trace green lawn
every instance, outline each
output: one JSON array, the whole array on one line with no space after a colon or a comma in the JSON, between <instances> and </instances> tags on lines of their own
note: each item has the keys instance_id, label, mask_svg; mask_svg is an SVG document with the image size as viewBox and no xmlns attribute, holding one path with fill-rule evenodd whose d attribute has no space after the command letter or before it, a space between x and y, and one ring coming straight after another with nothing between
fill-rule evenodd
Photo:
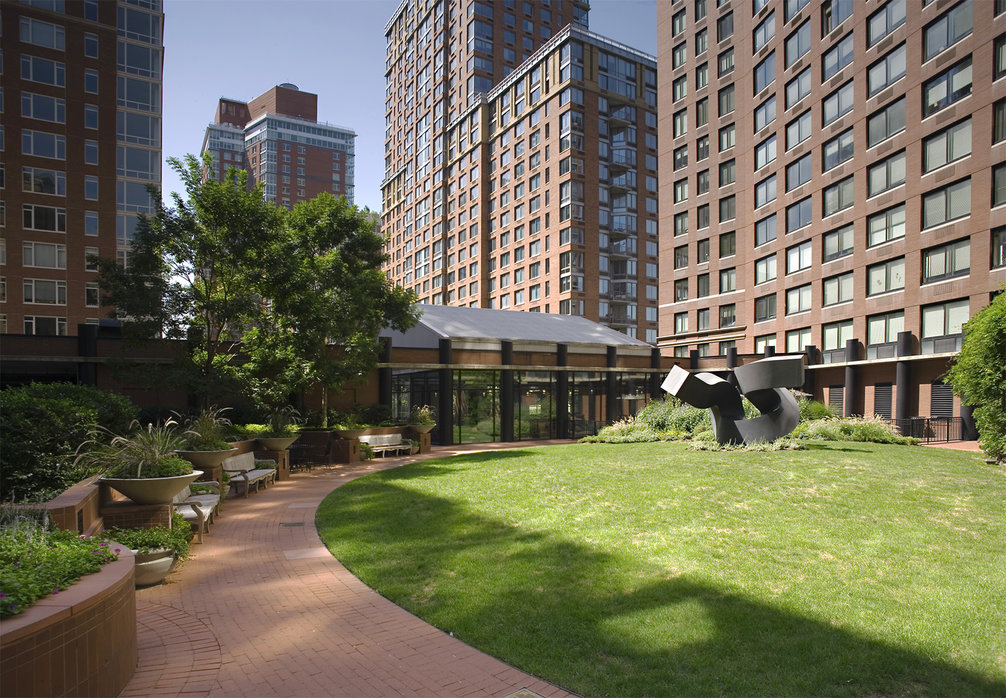
<instances>
[{"instance_id":1,"label":"green lawn","mask_svg":"<svg viewBox=\"0 0 1006 698\"><path fill-rule=\"evenodd\" d=\"M682 444L572 445L477 454L415 464L358 479L331 493L317 512L318 529L333 554L371 587L438 627L491 654L583 695L1006 696L1006 476L973 454L926 448L854 443L816 443L809 450L761 453L692 451Z\"/></svg>"}]
</instances>

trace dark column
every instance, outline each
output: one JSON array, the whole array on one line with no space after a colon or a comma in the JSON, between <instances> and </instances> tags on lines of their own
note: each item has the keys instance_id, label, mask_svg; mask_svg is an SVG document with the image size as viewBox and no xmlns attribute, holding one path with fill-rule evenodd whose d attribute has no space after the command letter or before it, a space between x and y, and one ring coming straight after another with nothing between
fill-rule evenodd
<instances>
[{"instance_id":1,"label":"dark column","mask_svg":"<svg viewBox=\"0 0 1006 698\"><path fill-rule=\"evenodd\" d=\"M500 372L500 399L501 441L514 441L514 371L509 368L502 368ZM501 341L501 365L510 366L513 362L513 341Z\"/></svg>"},{"instance_id":2,"label":"dark column","mask_svg":"<svg viewBox=\"0 0 1006 698\"><path fill-rule=\"evenodd\" d=\"M804 383L801 390L813 399L815 386L814 379L814 373L805 369L804 376ZM806 365L809 366L819 363L818 351L815 345L806 345L805 352L807 358Z\"/></svg>"},{"instance_id":3,"label":"dark column","mask_svg":"<svg viewBox=\"0 0 1006 698\"><path fill-rule=\"evenodd\" d=\"M733 371L738 365L738 353L736 347L730 347L727 352L726 359L727 368L731 370L729 372L726 376L726 380L736 387L737 385L737 380Z\"/></svg>"},{"instance_id":4,"label":"dark column","mask_svg":"<svg viewBox=\"0 0 1006 698\"><path fill-rule=\"evenodd\" d=\"M773 345L766 345L764 352L764 358L772 357L776 355L776 347Z\"/></svg>"},{"instance_id":5,"label":"dark column","mask_svg":"<svg viewBox=\"0 0 1006 698\"><path fill-rule=\"evenodd\" d=\"M896 365L896 377L895 390L896 394L895 419L898 424L912 416L910 413L911 409L911 362L904 360L899 360ZM909 330L898 333L896 348L898 357L909 356L913 354L913 335Z\"/></svg>"},{"instance_id":6,"label":"dark column","mask_svg":"<svg viewBox=\"0 0 1006 698\"><path fill-rule=\"evenodd\" d=\"M612 370L606 373L606 398L605 421L609 424L617 420L621 416L618 401L618 374ZM612 346L607 346L607 360L606 364L609 369L615 368L617 363L616 347Z\"/></svg>"},{"instance_id":7,"label":"dark column","mask_svg":"<svg viewBox=\"0 0 1006 698\"><path fill-rule=\"evenodd\" d=\"M697 370L699 367L699 352L696 348L689 351L689 368L692 370Z\"/></svg>"},{"instance_id":8,"label":"dark column","mask_svg":"<svg viewBox=\"0 0 1006 698\"><path fill-rule=\"evenodd\" d=\"M846 366L845 371L844 398L844 409L843 416L850 417L857 413L859 387L858 382L858 367L852 366ZM859 359L858 348L859 344L857 339L849 339L846 343L846 362L853 362Z\"/></svg>"},{"instance_id":9,"label":"dark column","mask_svg":"<svg viewBox=\"0 0 1006 698\"><path fill-rule=\"evenodd\" d=\"M659 348L654 347L651 351L651 368L657 370L650 373L649 390L651 398L657 400L662 399L663 393L661 386L663 375L659 370L661 367L661 353Z\"/></svg>"},{"instance_id":10,"label":"dark column","mask_svg":"<svg viewBox=\"0 0 1006 698\"><path fill-rule=\"evenodd\" d=\"M392 378L392 370L390 366L382 367L378 369L379 389L379 404L388 408L390 413L393 401ZM391 364L392 348L392 337L384 337L380 339L379 359L379 363Z\"/></svg>"},{"instance_id":11,"label":"dark column","mask_svg":"<svg viewBox=\"0 0 1006 698\"><path fill-rule=\"evenodd\" d=\"M560 370L556 372L556 402L555 406L556 422L556 432L557 438L570 438L569 409L570 396L569 391L569 376L567 371ZM556 344L556 367L564 367L568 365L568 348L566 344Z\"/></svg>"},{"instance_id":12,"label":"dark column","mask_svg":"<svg viewBox=\"0 0 1006 698\"><path fill-rule=\"evenodd\" d=\"M77 324L77 352L79 357L97 357L97 350L98 326L89 324ZM79 384L83 385L96 386L96 364L89 362L80 361L77 365L77 379Z\"/></svg>"},{"instance_id":13,"label":"dark column","mask_svg":"<svg viewBox=\"0 0 1006 698\"><path fill-rule=\"evenodd\" d=\"M453 425L454 421L453 408L454 399L453 372L450 366L452 358L452 348L450 339L439 339L439 362L441 366L438 372L438 402L437 429L438 445L450 445L454 443Z\"/></svg>"},{"instance_id":14,"label":"dark column","mask_svg":"<svg viewBox=\"0 0 1006 698\"><path fill-rule=\"evenodd\" d=\"M962 440L972 441L977 440L979 435L974 420L974 414L975 406L961 404L961 417L962 423L960 436Z\"/></svg>"}]
</instances>

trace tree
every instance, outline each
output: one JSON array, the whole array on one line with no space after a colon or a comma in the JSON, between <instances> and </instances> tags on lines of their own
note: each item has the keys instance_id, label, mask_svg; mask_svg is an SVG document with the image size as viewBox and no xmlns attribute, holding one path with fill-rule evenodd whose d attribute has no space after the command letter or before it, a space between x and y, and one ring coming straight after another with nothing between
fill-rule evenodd
<instances>
[{"instance_id":1,"label":"tree","mask_svg":"<svg viewBox=\"0 0 1006 698\"><path fill-rule=\"evenodd\" d=\"M268 321L261 326L247 349L261 361L284 346L282 351L298 369L306 385L322 385L322 426L327 426L327 389L339 388L345 381L360 377L377 365L379 333L386 326L402 331L415 324L417 317L413 293L392 284L381 270L381 264L385 259L382 236L375 232L375 215L323 192L313 199L296 205L288 216L285 235L268 270L267 295L270 299Z\"/></svg>"},{"instance_id":2,"label":"tree","mask_svg":"<svg viewBox=\"0 0 1006 698\"><path fill-rule=\"evenodd\" d=\"M178 173L184 185L186 197L172 193L173 208L165 208L155 187L149 188L155 207L154 216L141 218L130 250L129 263L125 268L112 260L99 260L100 283L108 303L116 307L113 316L121 318L127 333L142 337L188 338L191 350L182 368L189 379L187 387L207 404L212 393L237 376L231 344L240 340L246 329L255 325L264 310L259 288L276 247L282 242L284 210L265 199L261 185L249 189L246 171L231 168L222 181L203 180L203 168L212 164L209 154L202 162L190 154L183 159L169 158L168 163Z\"/></svg>"},{"instance_id":3,"label":"tree","mask_svg":"<svg viewBox=\"0 0 1006 698\"><path fill-rule=\"evenodd\" d=\"M964 338L961 351L948 374L949 380L965 404L976 405L974 415L980 438L980 445L989 457L1001 462L1006 456L1006 292L1002 292L963 326Z\"/></svg>"}]
</instances>

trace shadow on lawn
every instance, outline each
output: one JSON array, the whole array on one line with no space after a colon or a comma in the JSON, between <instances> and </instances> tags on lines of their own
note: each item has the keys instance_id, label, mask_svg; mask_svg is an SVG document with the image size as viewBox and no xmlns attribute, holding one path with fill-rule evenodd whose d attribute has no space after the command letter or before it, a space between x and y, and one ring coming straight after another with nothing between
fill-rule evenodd
<instances>
[{"instance_id":1,"label":"shadow on lawn","mask_svg":"<svg viewBox=\"0 0 1006 698\"><path fill-rule=\"evenodd\" d=\"M706 583L655 568L637 576L638 587L628 589L620 558L542 533L523 531L513 523L473 515L451 501L408 491L393 484L408 468L364 479L331 494L319 509L320 534L342 562L385 596L459 638L526 671L585 695L804 695L825 696L1004 695L1006 685L915 652L865 638L829 624L772 607ZM463 580L477 577L481 584L467 586Z\"/></svg>"}]
</instances>

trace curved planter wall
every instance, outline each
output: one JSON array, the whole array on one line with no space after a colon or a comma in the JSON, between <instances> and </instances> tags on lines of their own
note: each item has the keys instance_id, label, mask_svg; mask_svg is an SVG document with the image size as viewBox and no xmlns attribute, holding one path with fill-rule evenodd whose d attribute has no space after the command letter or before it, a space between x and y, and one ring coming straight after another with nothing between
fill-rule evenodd
<instances>
[{"instance_id":1,"label":"curved planter wall","mask_svg":"<svg viewBox=\"0 0 1006 698\"><path fill-rule=\"evenodd\" d=\"M137 661L137 648L133 553L125 546L113 546L121 548L118 560L103 566L99 572L85 576L61 593L40 599L35 605L18 615L0 622L0 696L21 696L118 695L133 676Z\"/></svg>"}]
</instances>

